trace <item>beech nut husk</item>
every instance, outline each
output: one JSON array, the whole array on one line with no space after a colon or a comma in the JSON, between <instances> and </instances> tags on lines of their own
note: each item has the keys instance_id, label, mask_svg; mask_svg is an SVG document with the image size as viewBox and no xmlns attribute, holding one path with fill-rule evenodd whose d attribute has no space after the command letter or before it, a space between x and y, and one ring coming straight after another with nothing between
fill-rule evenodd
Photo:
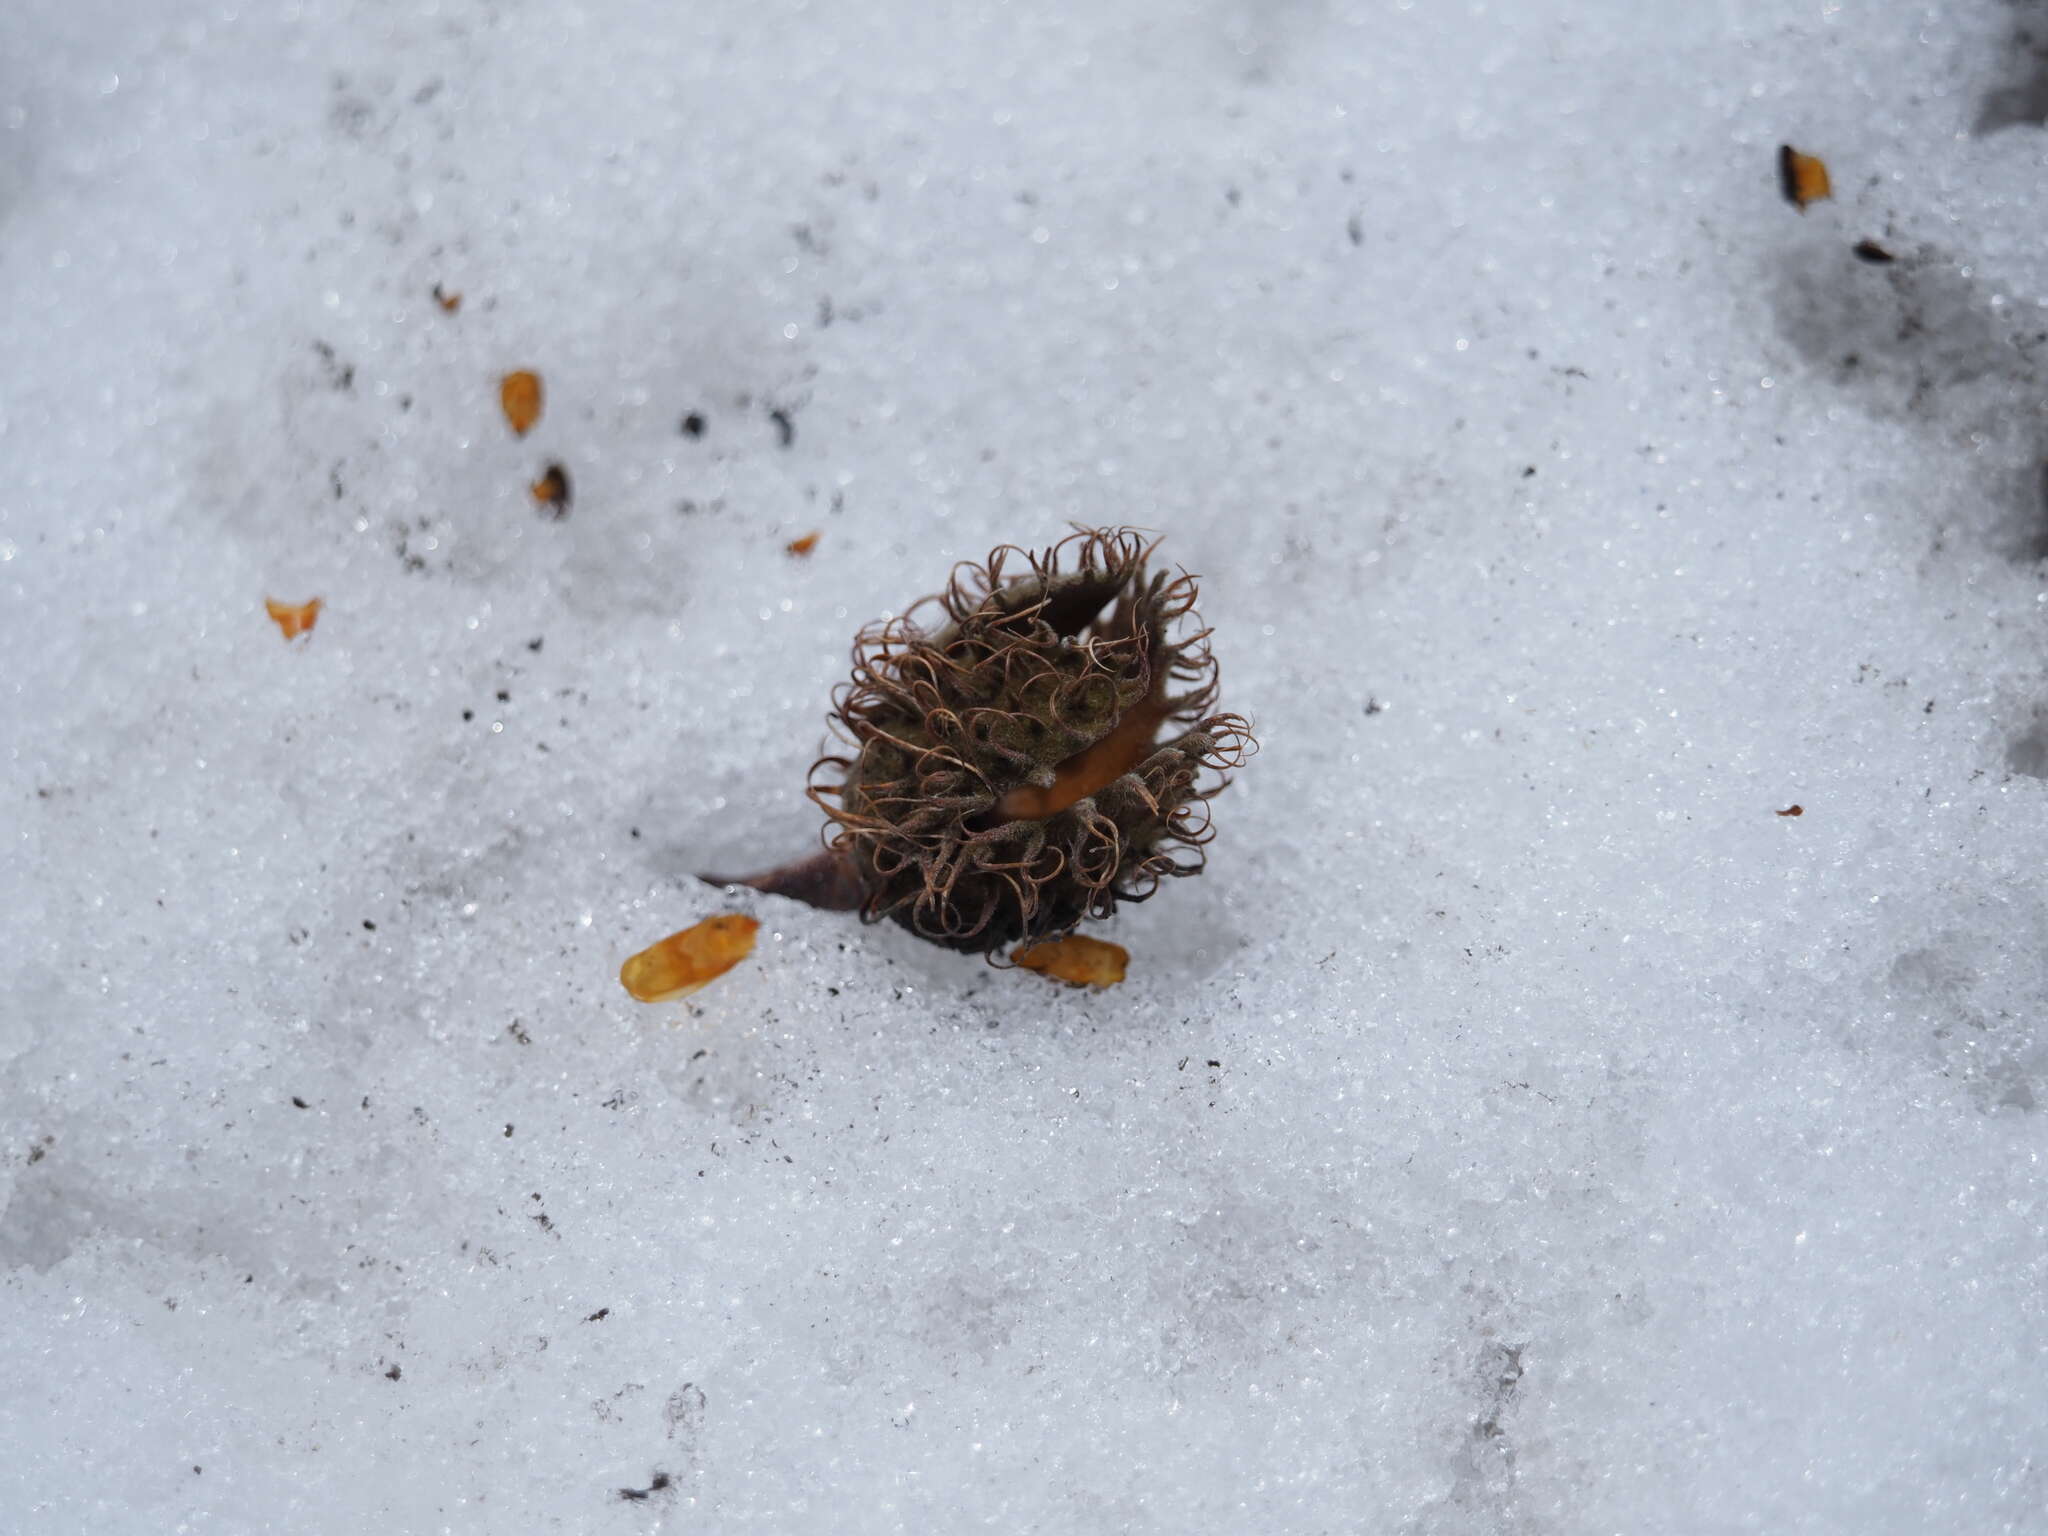
<instances>
[{"instance_id":1,"label":"beech nut husk","mask_svg":"<svg viewBox=\"0 0 2048 1536\"><path fill-rule=\"evenodd\" d=\"M851 680L835 692L833 722L849 749L814 764L808 792L832 819L826 837L833 862L851 874L864 921L893 920L926 940L961 951L990 954L1055 937L1155 893L1163 879L1201 873L1212 832L1209 803L1254 744L1243 718L1215 711L1218 674L1194 608L1197 580L1184 572L1147 569L1154 546L1132 529L1085 530L1037 553L1004 545L983 563L958 565L944 591L856 637Z\"/></svg>"}]
</instances>

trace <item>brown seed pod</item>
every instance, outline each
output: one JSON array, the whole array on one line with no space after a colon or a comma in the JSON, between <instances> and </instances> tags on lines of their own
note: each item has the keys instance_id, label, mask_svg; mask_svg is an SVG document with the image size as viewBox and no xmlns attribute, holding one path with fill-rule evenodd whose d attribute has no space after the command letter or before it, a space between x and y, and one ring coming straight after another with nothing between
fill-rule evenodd
<instances>
[{"instance_id":1,"label":"brown seed pod","mask_svg":"<svg viewBox=\"0 0 2048 1536\"><path fill-rule=\"evenodd\" d=\"M812 770L810 795L832 817L828 846L858 876L863 920L891 918L921 937L954 949L986 953L1047 939L1153 894L1162 878L1200 873L1211 832L1208 802L1228 780L1197 788L1200 774L1237 766L1254 743L1242 717L1214 713L1216 669L1194 611L1195 577L1146 571L1151 548L1137 532L1085 530L1040 553L1000 547L982 564L957 566L945 591L856 637L852 680L835 693L834 721L854 753L824 757Z\"/></svg>"}]
</instances>

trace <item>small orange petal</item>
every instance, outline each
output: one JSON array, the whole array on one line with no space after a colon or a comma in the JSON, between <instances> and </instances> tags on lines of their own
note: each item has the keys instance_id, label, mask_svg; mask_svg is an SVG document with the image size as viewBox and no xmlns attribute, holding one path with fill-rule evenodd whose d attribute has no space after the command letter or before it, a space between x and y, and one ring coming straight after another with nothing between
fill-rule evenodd
<instances>
[{"instance_id":1,"label":"small orange petal","mask_svg":"<svg viewBox=\"0 0 2048 1536\"><path fill-rule=\"evenodd\" d=\"M653 1003L689 996L725 973L752 951L759 921L737 913L711 917L664 939L628 959L620 969L620 982L637 1001Z\"/></svg>"},{"instance_id":2,"label":"small orange petal","mask_svg":"<svg viewBox=\"0 0 2048 1536\"><path fill-rule=\"evenodd\" d=\"M288 641L311 631L324 604L321 598L316 597L303 604L286 604L270 598L265 598L265 608L270 618L279 626L284 638Z\"/></svg>"},{"instance_id":3,"label":"small orange petal","mask_svg":"<svg viewBox=\"0 0 2048 1536\"><path fill-rule=\"evenodd\" d=\"M788 543L785 550L788 554L799 557L808 556L816 548L821 536L819 532L813 531Z\"/></svg>"},{"instance_id":4,"label":"small orange petal","mask_svg":"<svg viewBox=\"0 0 2048 1536\"><path fill-rule=\"evenodd\" d=\"M1012 957L1017 965L1071 985L1105 988L1125 980L1129 954L1122 946L1080 935L1070 935L1020 950Z\"/></svg>"},{"instance_id":5,"label":"small orange petal","mask_svg":"<svg viewBox=\"0 0 2048 1536\"><path fill-rule=\"evenodd\" d=\"M543 392L541 378L534 372L522 370L506 374L501 381L501 407L515 434L524 436L539 419L543 406Z\"/></svg>"}]
</instances>

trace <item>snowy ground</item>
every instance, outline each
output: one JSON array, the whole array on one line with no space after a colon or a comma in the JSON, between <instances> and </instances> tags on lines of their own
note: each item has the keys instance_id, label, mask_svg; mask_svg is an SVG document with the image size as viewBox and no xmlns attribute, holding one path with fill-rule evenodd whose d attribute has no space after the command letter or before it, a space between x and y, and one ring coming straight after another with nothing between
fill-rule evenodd
<instances>
[{"instance_id":1,"label":"snowy ground","mask_svg":"<svg viewBox=\"0 0 2048 1536\"><path fill-rule=\"evenodd\" d=\"M2043 234L2048 17L2003 4L1018 4L18 1L0 35L0 728L8 933L0 989L0 1530L30 1532L1975 1532L2048 1530L2048 573L2048 241ZM1148 525L1203 582L1226 691L1265 747L1220 804L1211 871L1114 924L1132 979L1083 995L764 897L756 955L689 1005L635 1006L614 980L626 953L731 903L689 874L805 852L817 827L799 791L852 632L999 541L1050 542L1071 520ZM1800 215L1778 196L1781 141L1825 157L1838 195ZM523 442L498 415L497 378L538 369L548 412ZM261 602L320 595L317 631L287 646ZM570 515L549 521L526 488L549 460L571 475Z\"/></svg>"}]
</instances>

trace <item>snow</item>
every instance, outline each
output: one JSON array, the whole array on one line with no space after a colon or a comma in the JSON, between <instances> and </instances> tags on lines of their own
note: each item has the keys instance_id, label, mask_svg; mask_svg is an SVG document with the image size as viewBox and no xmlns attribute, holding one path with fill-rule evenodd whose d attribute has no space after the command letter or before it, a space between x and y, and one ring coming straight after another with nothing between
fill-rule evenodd
<instances>
[{"instance_id":1,"label":"snow","mask_svg":"<svg viewBox=\"0 0 2048 1536\"><path fill-rule=\"evenodd\" d=\"M2017 8L1849 4L873 5L40 2L0 28L0 590L8 936L0 985L0 1529L30 1531L1928 1532L2048 1530L2048 1240L2042 1100L2048 1093L2048 674L2039 87ZM1104 930L1133 952L1128 983L1085 995L770 898L721 896L690 874L801 855L819 821L799 792L853 633L1000 541L1048 544L1072 521L1150 526L1203 582L1229 707L1254 718L1264 749L1219 802L1211 868ZM686 1005L634 1005L615 972L644 943L735 905L764 920L755 956ZM1775 186L1779 143L1826 158L1837 198L1796 213ZM547 413L523 441L498 416L498 378L541 372ZM261 604L319 595L318 629L287 646ZM526 489L550 461L575 487L558 521Z\"/></svg>"}]
</instances>

